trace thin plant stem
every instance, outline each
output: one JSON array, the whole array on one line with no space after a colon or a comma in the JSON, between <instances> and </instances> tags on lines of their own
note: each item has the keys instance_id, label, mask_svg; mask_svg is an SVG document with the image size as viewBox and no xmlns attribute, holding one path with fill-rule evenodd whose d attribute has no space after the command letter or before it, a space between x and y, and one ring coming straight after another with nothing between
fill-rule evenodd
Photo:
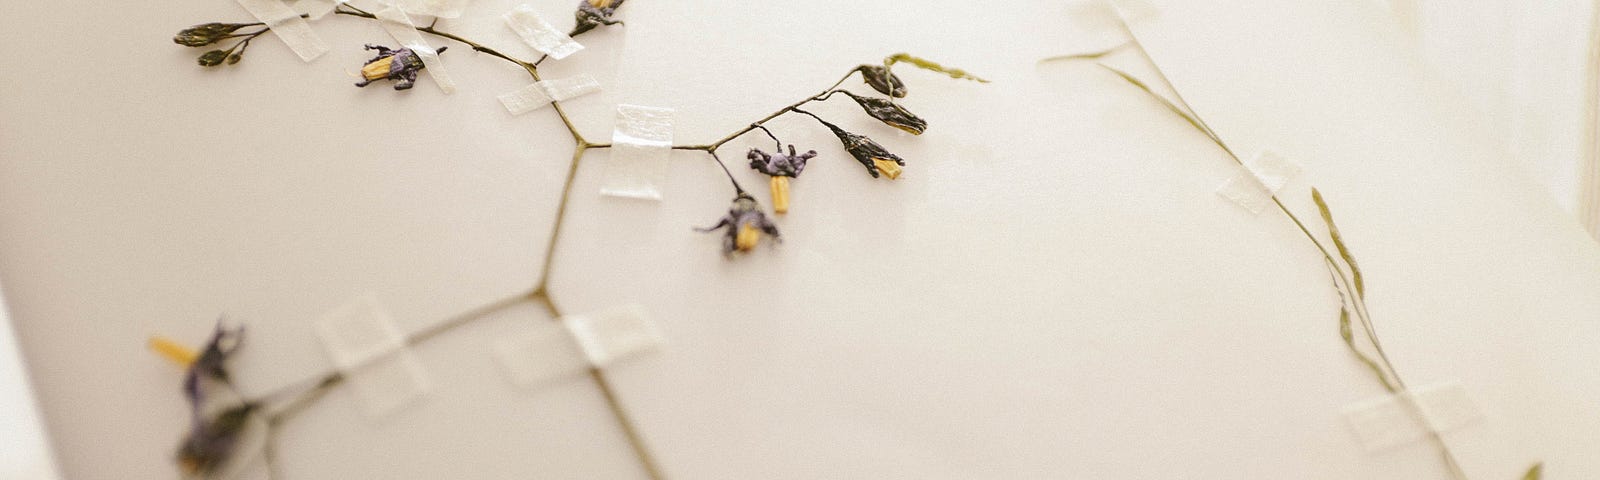
<instances>
[{"instance_id":1,"label":"thin plant stem","mask_svg":"<svg viewBox=\"0 0 1600 480\"><path fill-rule=\"evenodd\" d=\"M415 346L464 325L515 305L530 301L540 304L556 321L563 317L550 292L554 260L567 214L578 168L589 149L612 148L612 143L591 143L580 132L560 101L552 101L551 105L573 140L574 150L569 164L539 272L531 290L488 303L451 317L410 335L405 340L406 346ZM346 378L340 373L331 373L316 378L312 387L296 390L294 385L258 397L250 402L280 404L273 413L264 413L268 431L261 454L266 466L268 478L277 478L275 441L281 425L343 383ZM597 367L591 367L588 372L605 399L612 415L617 421L642 467L650 478L660 480L665 476L634 423L622 406L620 399L604 372ZM711 143L688 145L673 145L671 149L705 151L718 164L739 195L746 192L715 151L735 139L756 129L762 130L782 147L777 138L764 124L809 102L826 100L835 89L860 69L853 69L822 92L784 107ZM466 45L473 50L519 66L536 82L542 80L537 67L551 57L545 55L530 63L455 34L438 29L436 20L425 27L417 27L418 31ZM375 14L349 4L340 4L334 9L335 14L378 20ZM237 35L246 37L233 48L247 48L249 41L264 33L265 30ZM298 392L286 400L275 400L292 392Z\"/></svg>"},{"instance_id":2,"label":"thin plant stem","mask_svg":"<svg viewBox=\"0 0 1600 480\"><path fill-rule=\"evenodd\" d=\"M1355 284L1337 258L1309 228L1273 193L1271 200L1278 210L1294 224L1322 255L1336 277L1335 286L1341 296L1341 309L1344 304L1345 292L1350 292L1349 301L1368 340L1382 365L1381 369L1363 354L1350 345L1358 358L1373 367L1379 379L1387 390L1403 392L1408 388L1385 351L1379 338L1362 294L1353 288ZM1236 164L1243 166L1244 162L1237 154L1195 111L1176 88L1172 88L1175 102L1158 94L1149 86L1132 75L1105 64L1099 64L1150 95L1202 133L1225 153ZM1443 462L1454 479L1463 480L1468 478L1447 442L1439 432L1429 430L1430 437L1438 446ZM1090 54L1071 56L1065 58L1098 58L1122 46L1109 50ZM1170 86L1170 81L1158 67L1155 73ZM1137 40L1130 40L1130 44L1145 52Z\"/></svg>"}]
</instances>

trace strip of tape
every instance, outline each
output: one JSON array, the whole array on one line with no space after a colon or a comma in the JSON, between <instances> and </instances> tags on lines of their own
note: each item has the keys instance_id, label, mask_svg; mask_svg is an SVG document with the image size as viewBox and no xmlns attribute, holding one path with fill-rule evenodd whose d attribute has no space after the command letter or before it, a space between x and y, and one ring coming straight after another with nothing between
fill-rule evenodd
<instances>
[{"instance_id":1,"label":"strip of tape","mask_svg":"<svg viewBox=\"0 0 1600 480\"><path fill-rule=\"evenodd\" d=\"M325 349L337 368L354 388L365 412L372 417L385 416L420 399L432 390L432 382L406 345L405 339L390 317L375 300L369 297L363 297L327 313L317 324L317 330Z\"/></svg>"},{"instance_id":2,"label":"strip of tape","mask_svg":"<svg viewBox=\"0 0 1600 480\"><path fill-rule=\"evenodd\" d=\"M404 47L414 51L437 86L446 94L453 93L456 89L456 85L446 71L442 62L435 49L428 45L421 33L402 9L390 6L375 13L383 28Z\"/></svg>"},{"instance_id":3,"label":"strip of tape","mask_svg":"<svg viewBox=\"0 0 1600 480\"><path fill-rule=\"evenodd\" d=\"M346 0L299 0L293 5L293 9L308 16L312 20L320 20L330 13L332 13L338 5L346 3Z\"/></svg>"},{"instance_id":4,"label":"strip of tape","mask_svg":"<svg viewBox=\"0 0 1600 480\"><path fill-rule=\"evenodd\" d=\"M662 195L659 185L665 182L673 138L672 118L674 114L673 109L620 104L617 108L617 119L613 134L609 161L601 188L601 195L661 201Z\"/></svg>"},{"instance_id":5,"label":"strip of tape","mask_svg":"<svg viewBox=\"0 0 1600 480\"><path fill-rule=\"evenodd\" d=\"M1244 162L1243 169L1221 185L1217 190L1217 194L1232 201L1253 214L1259 214L1272 204L1272 199L1288 182L1301 173L1302 169L1299 165L1267 149Z\"/></svg>"},{"instance_id":6,"label":"strip of tape","mask_svg":"<svg viewBox=\"0 0 1600 480\"><path fill-rule=\"evenodd\" d=\"M538 324L533 331L497 342L493 349L495 358L505 371L513 384L523 387L535 386L575 376L591 368L604 368L624 359L630 358L658 349L664 342L663 337L641 306L625 306L589 313L563 317L562 321Z\"/></svg>"},{"instance_id":7,"label":"strip of tape","mask_svg":"<svg viewBox=\"0 0 1600 480\"><path fill-rule=\"evenodd\" d=\"M259 21L266 25L270 30L304 61L309 62L328 52L329 47L311 28L308 22L281 0L235 0Z\"/></svg>"},{"instance_id":8,"label":"strip of tape","mask_svg":"<svg viewBox=\"0 0 1600 480\"><path fill-rule=\"evenodd\" d=\"M1359 403L1346 408L1343 413L1358 441L1372 454L1418 441L1435 433L1445 433L1472 425L1485 416L1458 381L1448 381L1423 387L1419 387Z\"/></svg>"},{"instance_id":9,"label":"strip of tape","mask_svg":"<svg viewBox=\"0 0 1600 480\"><path fill-rule=\"evenodd\" d=\"M498 97L507 110L514 115L518 115L543 108L555 101L562 101L597 92L601 89L595 77L585 74L572 77L540 81Z\"/></svg>"},{"instance_id":10,"label":"strip of tape","mask_svg":"<svg viewBox=\"0 0 1600 480\"><path fill-rule=\"evenodd\" d=\"M505 23L530 46L556 60L562 59L585 48L565 33L556 29L539 15L530 5L522 4L504 15Z\"/></svg>"},{"instance_id":11,"label":"strip of tape","mask_svg":"<svg viewBox=\"0 0 1600 480\"><path fill-rule=\"evenodd\" d=\"M406 12L419 15L424 15L442 18L459 18L469 0L400 0L398 6Z\"/></svg>"}]
</instances>

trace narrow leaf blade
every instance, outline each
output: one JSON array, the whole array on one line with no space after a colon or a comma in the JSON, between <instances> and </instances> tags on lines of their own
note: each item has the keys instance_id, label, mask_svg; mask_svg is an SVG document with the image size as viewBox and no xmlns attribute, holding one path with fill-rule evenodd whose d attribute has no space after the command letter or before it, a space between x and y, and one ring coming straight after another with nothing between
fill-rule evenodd
<instances>
[{"instance_id":1,"label":"narrow leaf blade","mask_svg":"<svg viewBox=\"0 0 1600 480\"><path fill-rule=\"evenodd\" d=\"M1533 465L1522 478L1522 480L1538 480L1542 479L1542 473L1543 463L1541 462Z\"/></svg>"},{"instance_id":2,"label":"narrow leaf blade","mask_svg":"<svg viewBox=\"0 0 1600 480\"><path fill-rule=\"evenodd\" d=\"M989 83L989 81L973 75L961 69L948 67L939 64L922 58L913 56L906 53L898 53L885 59L885 66L891 66L896 63L902 62L909 63L920 68L945 74L953 78L971 80L983 83Z\"/></svg>"},{"instance_id":3,"label":"narrow leaf blade","mask_svg":"<svg viewBox=\"0 0 1600 480\"><path fill-rule=\"evenodd\" d=\"M1312 193L1313 198L1326 225L1333 242L1342 259L1350 268L1353 277L1353 281L1357 294L1363 298L1365 293L1363 274L1343 239L1333 219L1330 209L1318 190L1313 188Z\"/></svg>"}]
</instances>

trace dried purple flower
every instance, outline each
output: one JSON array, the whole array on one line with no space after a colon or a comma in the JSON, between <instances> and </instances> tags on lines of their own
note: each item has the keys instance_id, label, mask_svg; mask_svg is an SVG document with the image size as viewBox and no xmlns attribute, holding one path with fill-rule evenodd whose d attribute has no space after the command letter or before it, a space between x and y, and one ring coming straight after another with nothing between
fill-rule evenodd
<instances>
[{"instance_id":1,"label":"dried purple flower","mask_svg":"<svg viewBox=\"0 0 1600 480\"><path fill-rule=\"evenodd\" d=\"M367 44L364 49L378 51L379 55L366 62L361 70L363 81L356 83L357 87L363 87L377 80L395 80L394 90L405 90L413 87L419 71L423 70L425 66L420 57L410 48L403 48L392 49L382 46ZM437 52L442 53L449 47L440 47Z\"/></svg>"},{"instance_id":2,"label":"dried purple flower","mask_svg":"<svg viewBox=\"0 0 1600 480\"><path fill-rule=\"evenodd\" d=\"M253 24L223 23L213 22L194 26L181 30L173 37L173 41L178 44L191 47L207 46L230 36L239 29Z\"/></svg>"},{"instance_id":3,"label":"dried purple flower","mask_svg":"<svg viewBox=\"0 0 1600 480\"><path fill-rule=\"evenodd\" d=\"M812 150L802 154L797 154L795 147L791 144L786 155L781 150L769 155L757 148L752 148L746 157L750 160L750 168L770 176L770 184L775 213L780 214L787 213L789 201L789 179L796 177L803 171L807 161L816 156L816 151Z\"/></svg>"},{"instance_id":4,"label":"dried purple flower","mask_svg":"<svg viewBox=\"0 0 1600 480\"><path fill-rule=\"evenodd\" d=\"M204 420L197 418L192 427L189 434L180 445L177 454L177 460L184 471L191 475L208 475L228 461L232 456L242 434L249 423L250 417L257 409L257 405L247 403L226 410L209 419Z\"/></svg>"},{"instance_id":5,"label":"dried purple flower","mask_svg":"<svg viewBox=\"0 0 1600 480\"><path fill-rule=\"evenodd\" d=\"M885 99L859 96L847 91L838 91L847 95L857 102L867 114L891 126L915 135L923 134L927 126L927 122L913 114L899 105Z\"/></svg>"},{"instance_id":6,"label":"dried purple flower","mask_svg":"<svg viewBox=\"0 0 1600 480\"><path fill-rule=\"evenodd\" d=\"M725 256L731 256L734 251L748 252L757 246L763 233L770 235L777 241L781 241L781 237L777 228L762 211L757 201L747 193L741 191L733 201L729 211L716 225L708 228L696 228L701 232L711 232L728 227L724 237L723 252Z\"/></svg>"},{"instance_id":7,"label":"dried purple flower","mask_svg":"<svg viewBox=\"0 0 1600 480\"><path fill-rule=\"evenodd\" d=\"M242 338L243 326L231 330L225 329L219 321L205 347L186 372L184 387L186 393L197 416L203 400L203 393L200 385L202 377L229 384L230 380L225 364L228 356L236 350Z\"/></svg>"},{"instance_id":8,"label":"dried purple flower","mask_svg":"<svg viewBox=\"0 0 1600 480\"><path fill-rule=\"evenodd\" d=\"M625 0L581 0L575 13L576 25L568 36L574 37L602 25L611 25L622 24L623 22L612 18L616 10L623 4Z\"/></svg>"},{"instance_id":9,"label":"dried purple flower","mask_svg":"<svg viewBox=\"0 0 1600 480\"><path fill-rule=\"evenodd\" d=\"M797 177L803 170L807 161L817 156L817 152L812 150L802 154L797 154L794 145L789 145L787 154L779 151L769 155L757 148L752 148L746 157L750 160L750 167L762 173L772 176Z\"/></svg>"},{"instance_id":10,"label":"dried purple flower","mask_svg":"<svg viewBox=\"0 0 1600 480\"><path fill-rule=\"evenodd\" d=\"M875 90L883 94L896 98L904 98L907 93L904 83L885 66L881 65L862 65L856 68L862 73L864 81Z\"/></svg>"}]
</instances>

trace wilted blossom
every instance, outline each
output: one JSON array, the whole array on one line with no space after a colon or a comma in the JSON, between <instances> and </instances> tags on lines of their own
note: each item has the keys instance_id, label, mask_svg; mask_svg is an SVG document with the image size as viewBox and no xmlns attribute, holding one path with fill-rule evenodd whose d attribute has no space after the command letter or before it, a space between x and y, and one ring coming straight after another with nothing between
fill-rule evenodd
<instances>
[{"instance_id":1,"label":"wilted blossom","mask_svg":"<svg viewBox=\"0 0 1600 480\"><path fill-rule=\"evenodd\" d=\"M781 240L777 226L766 217L755 199L747 193L741 191L734 200L727 214L713 227L697 229L702 232L712 232L725 228L729 229L724 234L723 254L730 256L735 250L746 252L753 250L759 243L763 233L771 236L776 240Z\"/></svg>"},{"instance_id":2,"label":"wilted blossom","mask_svg":"<svg viewBox=\"0 0 1600 480\"><path fill-rule=\"evenodd\" d=\"M750 168L770 176L797 177L803 170L807 161L817 156L817 152L813 150L798 155L794 146L789 144L787 155L780 150L770 155L757 148L752 148L746 157L750 160Z\"/></svg>"},{"instance_id":3,"label":"wilted blossom","mask_svg":"<svg viewBox=\"0 0 1600 480\"><path fill-rule=\"evenodd\" d=\"M808 160L813 158L818 154L813 150L798 155L795 148L791 143L788 147L788 154L780 150L770 155L756 148L752 148L746 157L750 160L750 167L760 172L770 176L771 196L775 213L782 214L787 213L789 204L789 179L796 177L802 172Z\"/></svg>"},{"instance_id":4,"label":"wilted blossom","mask_svg":"<svg viewBox=\"0 0 1600 480\"><path fill-rule=\"evenodd\" d=\"M199 47L209 45L223 39L227 38L239 29L248 26L261 24L223 23L214 22L193 26L182 30L173 37L173 41L178 44L191 47Z\"/></svg>"},{"instance_id":5,"label":"wilted blossom","mask_svg":"<svg viewBox=\"0 0 1600 480\"><path fill-rule=\"evenodd\" d=\"M602 25L610 25L621 24L623 21L612 19L615 12L626 0L581 0L575 14L576 20L576 25L569 35L574 37Z\"/></svg>"},{"instance_id":6,"label":"wilted blossom","mask_svg":"<svg viewBox=\"0 0 1600 480\"><path fill-rule=\"evenodd\" d=\"M859 96L841 89L840 93L844 93L853 99L871 116L891 126L915 135L923 134L927 126L927 122L900 106L885 99Z\"/></svg>"},{"instance_id":7,"label":"wilted blossom","mask_svg":"<svg viewBox=\"0 0 1600 480\"><path fill-rule=\"evenodd\" d=\"M230 330L223 327L219 322L203 350L187 370L184 384L184 388L196 418L198 421L204 400L204 394L201 383L206 379L226 383L231 381L225 366L226 359L238 346L243 334L243 326Z\"/></svg>"},{"instance_id":8,"label":"wilted blossom","mask_svg":"<svg viewBox=\"0 0 1600 480\"><path fill-rule=\"evenodd\" d=\"M354 84L359 87L363 87L375 81L387 79L396 81L394 90L405 90L413 87L418 74L425 66L420 56L410 48L400 48L392 49L383 46L367 44L364 49L379 51L378 55L364 64L361 70L363 80ZM449 47L439 47L435 53L443 53Z\"/></svg>"},{"instance_id":9,"label":"wilted blossom","mask_svg":"<svg viewBox=\"0 0 1600 480\"><path fill-rule=\"evenodd\" d=\"M245 429L249 425L250 417L258 408L255 404L246 403L226 410L209 419L196 419L188 435L178 448L177 459L182 469L188 474L204 476L213 472L231 458Z\"/></svg>"}]
</instances>

